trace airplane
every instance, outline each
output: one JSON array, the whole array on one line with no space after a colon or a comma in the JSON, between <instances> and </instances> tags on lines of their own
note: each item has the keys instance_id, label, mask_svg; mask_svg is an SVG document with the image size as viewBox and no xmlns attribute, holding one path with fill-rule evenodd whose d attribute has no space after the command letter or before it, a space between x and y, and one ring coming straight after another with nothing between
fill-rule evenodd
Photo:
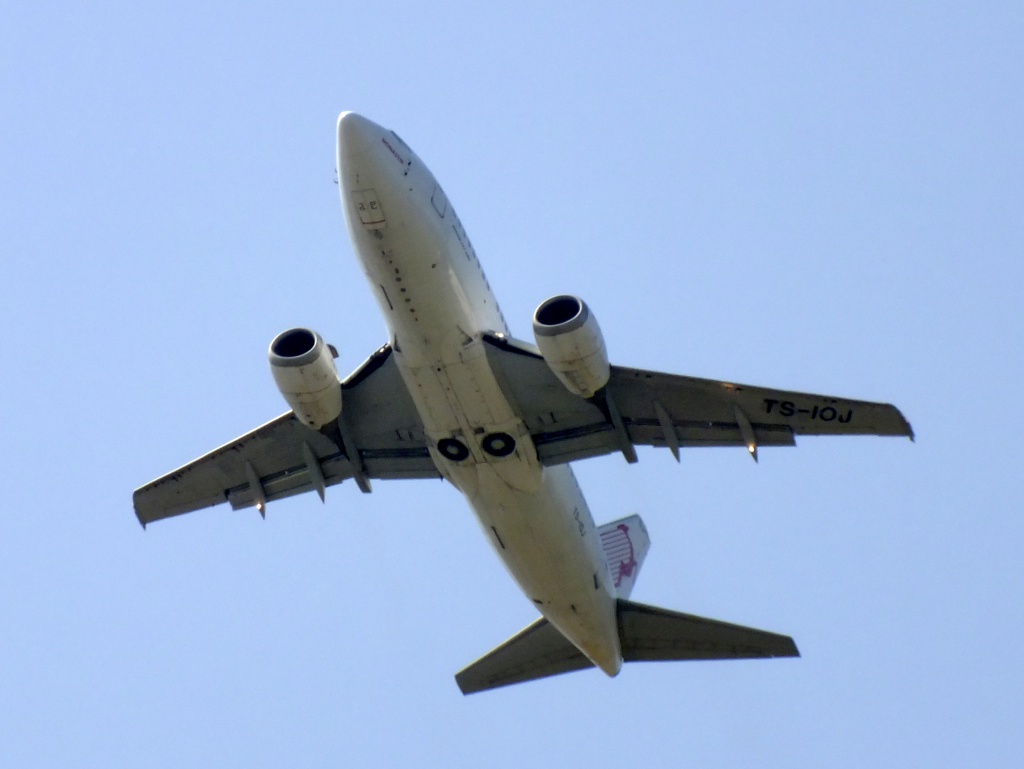
<instances>
[{"instance_id":1,"label":"airplane","mask_svg":"<svg viewBox=\"0 0 1024 769\"><path fill-rule=\"evenodd\" d=\"M745 448L756 462L759 447L795 445L795 435L915 436L908 422L893 405L735 384L611 365L595 314L579 296L557 295L541 303L532 317L536 346L513 338L461 221L436 178L399 135L354 112L342 112L337 123L337 168L341 202L351 240L389 331L389 340L343 380L336 370L337 351L312 329L287 329L271 342L268 354L272 375L291 411L134 491L134 510L143 527L155 521L226 502L234 509L255 507L263 517L269 502L312 490L324 501L326 488L350 479L366 494L373 480L442 478L455 486L466 498L491 546L541 618L455 675L458 687L466 694L592 667L615 677L626 661L799 657L793 638L629 601L651 540L639 514L597 526L571 469L573 461L616 453L635 464L638 446L666 447L678 462L682 449L728 445Z\"/></svg>"}]
</instances>

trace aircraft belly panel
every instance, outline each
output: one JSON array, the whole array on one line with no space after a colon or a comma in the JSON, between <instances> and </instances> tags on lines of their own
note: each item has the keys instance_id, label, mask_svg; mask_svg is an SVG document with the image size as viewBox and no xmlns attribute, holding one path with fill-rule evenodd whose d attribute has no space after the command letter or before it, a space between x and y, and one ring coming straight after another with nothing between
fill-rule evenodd
<instances>
[{"instance_id":1,"label":"aircraft belly panel","mask_svg":"<svg viewBox=\"0 0 1024 769\"><path fill-rule=\"evenodd\" d=\"M387 153L367 158L347 169L344 178L351 190L346 202L350 233L367 277L379 290L375 293L392 334L411 357L435 344L444 347L483 331L507 331L503 319L457 214L446 199L442 208L437 205L439 186L428 170L410 151L411 161L404 174Z\"/></svg>"},{"instance_id":2,"label":"aircraft belly panel","mask_svg":"<svg viewBox=\"0 0 1024 769\"><path fill-rule=\"evenodd\" d=\"M411 172L400 185L389 187L378 175L373 178L374 198L364 193L355 199L366 207L368 200L387 217L387 225L373 230L362 220L352 233L367 275L382 290L378 298L391 331L396 363L422 422L429 452L441 473L466 494L489 540L517 583L555 627L607 673L616 674L621 662L610 581L591 515L568 467L542 469L528 428L510 404L492 370L481 341L483 333L507 330L464 230L448 200L439 207L436 181L422 197L415 194L424 181ZM380 164L390 170L390 158L384 157Z\"/></svg>"},{"instance_id":3,"label":"aircraft belly panel","mask_svg":"<svg viewBox=\"0 0 1024 769\"><path fill-rule=\"evenodd\" d=\"M543 482L537 492L522 492L505 484L489 465L478 468L479 479L474 492L467 495L488 539L512 576L541 613L599 667L613 675L618 671L621 661L610 577L592 517L569 467L548 468L543 471Z\"/></svg>"}]
</instances>

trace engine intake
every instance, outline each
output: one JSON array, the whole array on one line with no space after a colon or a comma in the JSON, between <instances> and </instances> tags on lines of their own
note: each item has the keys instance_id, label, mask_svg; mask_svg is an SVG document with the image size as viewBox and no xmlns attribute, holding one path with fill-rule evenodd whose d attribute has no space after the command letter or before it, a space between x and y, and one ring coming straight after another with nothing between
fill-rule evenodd
<instances>
[{"instance_id":1,"label":"engine intake","mask_svg":"<svg viewBox=\"0 0 1024 769\"><path fill-rule=\"evenodd\" d=\"M270 344L268 356L274 378L278 388L300 422L317 430L339 418L342 408L342 394L339 377L333 360L332 351L316 332L303 328L294 328L279 334Z\"/></svg>"},{"instance_id":2,"label":"engine intake","mask_svg":"<svg viewBox=\"0 0 1024 769\"><path fill-rule=\"evenodd\" d=\"M549 298L539 306L534 314L533 325L536 342L546 363L569 391L586 398L591 397L608 383L610 375L610 367L602 334L596 319L582 299L567 294Z\"/></svg>"}]
</instances>

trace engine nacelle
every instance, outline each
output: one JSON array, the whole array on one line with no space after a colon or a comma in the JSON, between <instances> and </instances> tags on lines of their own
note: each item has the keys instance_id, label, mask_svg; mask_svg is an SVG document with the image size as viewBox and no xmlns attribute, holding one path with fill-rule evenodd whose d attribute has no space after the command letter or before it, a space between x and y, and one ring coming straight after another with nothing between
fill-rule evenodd
<instances>
[{"instance_id":1,"label":"engine nacelle","mask_svg":"<svg viewBox=\"0 0 1024 769\"><path fill-rule=\"evenodd\" d=\"M318 429L339 418L342 408L342 394L339 377L333 360L332 351L317 333L304 328L296 328L281 333L271 342L268 356L274 378L278 388L298 419L307 426Z\"/></svg>"},{"instance_id":2,"label":"engine nacelle","mask_svg":"<svg viewBox=\"0 0 1024 769\"><path fill-rule=\"evenodd\" d=\"M560 295L547 300L538 307L534 315L533 326L536 342L547 364L569 391L586 398L591 397L608 383L610 375L610 367L602 334L596 319L582 299L568 295Z\"/></svg>"}]
</instances>

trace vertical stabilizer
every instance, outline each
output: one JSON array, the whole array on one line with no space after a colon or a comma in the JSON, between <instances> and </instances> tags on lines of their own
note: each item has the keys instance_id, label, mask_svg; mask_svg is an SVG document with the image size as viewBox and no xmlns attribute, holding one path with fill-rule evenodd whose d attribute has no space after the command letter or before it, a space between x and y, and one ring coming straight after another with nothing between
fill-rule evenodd
<instances>
[{"instance_id":1,"label":"vertical stabilizer","mask_svg":"<svg viewBox=\"0 0 1024 769\"><path fill-rule=\"evenodd\" d=\"M649 536L640 515L634 515L600 526L598 532L613 583L616 598L625 599L630 596L641 566L650 546Z\"/></svg>"}]
</instances>

